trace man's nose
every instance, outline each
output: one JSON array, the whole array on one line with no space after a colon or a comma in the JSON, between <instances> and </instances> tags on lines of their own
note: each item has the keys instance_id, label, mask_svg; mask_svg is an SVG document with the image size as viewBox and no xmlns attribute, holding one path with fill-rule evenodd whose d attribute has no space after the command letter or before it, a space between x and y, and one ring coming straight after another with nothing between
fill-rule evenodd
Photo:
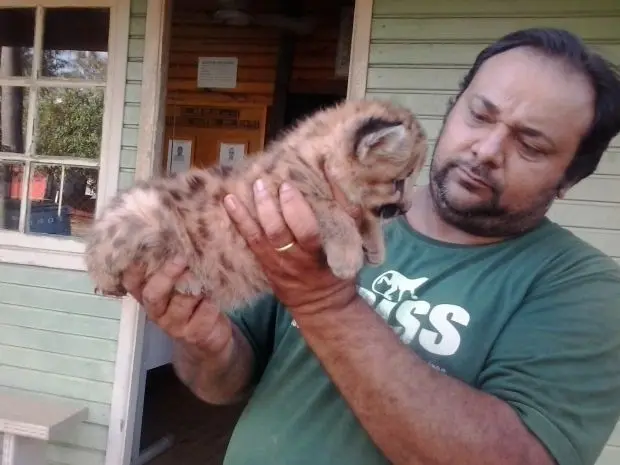
<instances>
[{"instance_id":1,"label":"man's nose","mask_svg":"<svg viewBox=\"0 0 620 465\"><path fill-rule=\"evenodd\" d=\"M508 129L501 125L497 125L481 134L479 140L473 145L472 150L478 162L483 163L491 163L500 166L504 163L505 148L510 134Z\"/></svg>"}]
</instances>

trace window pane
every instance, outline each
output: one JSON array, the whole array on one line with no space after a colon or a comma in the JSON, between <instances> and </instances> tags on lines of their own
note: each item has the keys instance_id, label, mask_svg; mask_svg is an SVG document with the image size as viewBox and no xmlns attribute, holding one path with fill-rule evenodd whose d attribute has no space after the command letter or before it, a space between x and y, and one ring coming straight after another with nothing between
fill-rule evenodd
<instances>
[{"instance_id":1,"label":"window pane","mask_svg":"<svg viewBox=\"0 0 620 465\"><path fill-rule=\"evenodd\" d=\"M52 77L105 80L107 69L108 55L109 9L101 8L48 8L45 12L41 76Z\"/></svg>"},{"instance_id":2,"label":"window pane","mask_svg":"<svg viewBox=\"0 0 620 465\"><path fill-rule=\"evenodd\" d=\"M0 161L0 229L18 230L20 209L21 192L24 168L24 164L13 162L4 162Z\"/></svg>"},{"instance_id":3,"label":"window pane","mask_svg":"<svg viewBox=\"0 0 620 465\"><path fill-rule=\"evenodd\" d=\"M35 34L35 8L0 8L0 77L6 77L27 76L31 75L34 38Z\"/></svg>"},{"instance_id":4,"label":"window pane","mask_svg":"<svg viewBox=\"0 0 620 465\"><path fill-rule=\"evenodd\" d=\"M23 87L11 86L2 86L0 89L0 152L25 153L28 99L28 89Z\"/></svg>"},{"instance_id":5,"label":"window pane","mask_svg":"<svg viewBox=\"0 0 620 465\"><path fill-rule=\"evenodd\" d=\"M104 106L104 90L100 88L40 88L37 102L36 139L36 154L42 156L67 157L85 158L98 161L100 153L103 114Z\"/></svg>"},{"instance_id":6,"label":"window pane","mask_svg":"<svg viewBox=\"0 0 620 465\"><path fill-rule=\"evenodd\" d=\"M31 172L31 180L29 198L28 233L70 236L84 236L94 218L98 173L98 168L87 168L53 165L33 164Z\"/></svg>"}]
</instances>

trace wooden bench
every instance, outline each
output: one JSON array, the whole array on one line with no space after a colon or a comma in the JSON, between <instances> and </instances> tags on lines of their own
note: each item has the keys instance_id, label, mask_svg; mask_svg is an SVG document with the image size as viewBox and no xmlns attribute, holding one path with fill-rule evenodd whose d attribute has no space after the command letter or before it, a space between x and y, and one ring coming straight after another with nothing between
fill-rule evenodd
<instances>
[{"instance_id":1,"label":"wooden bench","mask_svg":"<svg viewBox=\"0 0 620 465\"><path fill-rule=\"evenodd\" d=\"M3 435L2 448L0 452L2 465L46 465L46 447L49 440L54 438L56 434L68 432L87 418L88 412L87 407L77 407L31 397L24 395L8 395L0 393L0 435Z\"/></svg>"}]
</instances>

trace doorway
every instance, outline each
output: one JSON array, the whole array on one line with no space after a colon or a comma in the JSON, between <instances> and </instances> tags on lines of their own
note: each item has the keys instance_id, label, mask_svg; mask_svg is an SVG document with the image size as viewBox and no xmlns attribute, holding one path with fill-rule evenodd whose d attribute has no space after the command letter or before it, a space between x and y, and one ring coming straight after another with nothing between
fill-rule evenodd
<instances>
[{"instance_id":1,"label":"doorway","mask_svg":"<svg viewBox=\"0 0 620 465\"><path fill-rule=\"evenodd\" d=\"M168 21L170 34L166 54L165 124L160 129L163 136L160 168L164 174L195 167L233 163L265 147L271 139L301 118L318 109L346 98L353 17L354 0L258 0L233 2L220 0L172 0ZM185 465L218 465L222 462L230 436L244 405L212 406L200 401L178 380L171 366L172 342L161 330L149 322L145 328L132 465L165 465L181 463Z\"/></svg>"}]
</instances>

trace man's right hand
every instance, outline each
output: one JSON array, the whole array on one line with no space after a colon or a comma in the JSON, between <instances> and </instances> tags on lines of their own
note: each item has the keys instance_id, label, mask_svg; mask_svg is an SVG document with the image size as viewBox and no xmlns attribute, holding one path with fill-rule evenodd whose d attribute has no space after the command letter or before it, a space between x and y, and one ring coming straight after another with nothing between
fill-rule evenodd
<instances>
[{"instance_id":1,"label":"man's right hand","mask_svg":"<svg viewBox=\"0 0 620 465\"><path fill-rule=\"evenodd\" d=\"M136 300L141 303L149 318L172 338L209 354L216 354L222 352L230 342L231 336L231 322L224 314L220 312L204 298L190 296L177 293L174 289L175 283L187 272L185 262L178 260L173 260L168 262L145 282L144 271L138 266L133 266L124 274L123 285Z\"/></svg>"},{"instance_id":2,"label":"man's right hand","mask_svg":"<svg viewBox=\"0 0 620 465\"><path fill-rule=\"evenodd\" d=\"M180 294L174 290L175 284L187 271L185 262L174 260L168 262L147 280L143 269L136 265L127 270L123 277L123 285L127 290L143 307L148 317L175 341L174 366L179 377L197 396L208 402L215 403L227 403L238 398L248 387L254 360L252 351L247 340L226 315L220 311L206 299Z\"/></svg>"}]
</instances>

